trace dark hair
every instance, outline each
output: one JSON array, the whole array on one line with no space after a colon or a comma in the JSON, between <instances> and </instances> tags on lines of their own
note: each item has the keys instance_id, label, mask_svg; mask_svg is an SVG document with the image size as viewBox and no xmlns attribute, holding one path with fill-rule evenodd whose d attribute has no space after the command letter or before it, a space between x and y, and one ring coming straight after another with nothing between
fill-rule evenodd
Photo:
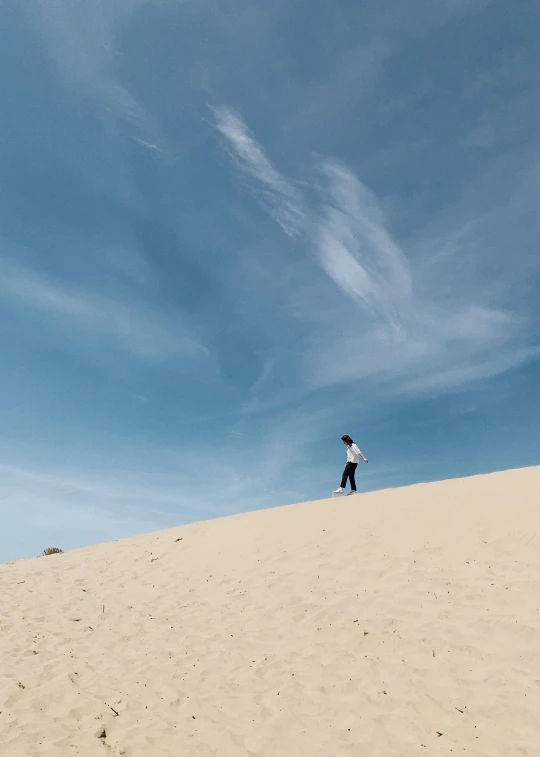
<instances>
[{"instance_id":1,"label":"dark hair","mask_svg":"<svg viewBox=\"0 0 540 757\"><path fill-rule=\"evenodd\" d=\"M344 435L340 438L349 446L352 445L354 443L350 436L348 435Z\"/></svg>"}]
</instances>

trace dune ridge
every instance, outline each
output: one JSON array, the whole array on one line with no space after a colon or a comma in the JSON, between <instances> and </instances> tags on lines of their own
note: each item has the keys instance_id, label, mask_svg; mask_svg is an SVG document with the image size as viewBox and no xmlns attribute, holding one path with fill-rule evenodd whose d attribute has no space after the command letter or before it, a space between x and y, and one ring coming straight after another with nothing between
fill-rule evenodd
<instances>
[{"instance_id":1,"label":"dune ridge","mask_svg":"<svg viewBox=\"0 0 540 757\"><path fill-rule=\"evenodd\" d=\"M540 755L540 466L259 511L177 528L48 557L0 565L0 754L4 757L51 755L146 757L316 757L339 755L370 757L465 754L470 757Z\"/></svg>"}]
</instances>

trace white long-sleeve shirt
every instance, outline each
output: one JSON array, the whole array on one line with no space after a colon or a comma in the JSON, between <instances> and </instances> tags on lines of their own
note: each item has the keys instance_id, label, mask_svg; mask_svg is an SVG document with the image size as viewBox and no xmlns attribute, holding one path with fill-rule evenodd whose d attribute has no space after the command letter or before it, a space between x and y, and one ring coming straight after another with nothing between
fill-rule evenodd
<instances>
[{"instance_id":1,"label":"white long-sleeve shirt","mask_svg":"<svg viewBox=\"0 0 540 757\"><path fill-rule=\"evenodd\" d=\"M354 442L353 444L347 447L347 462L358 463L360 455L362 457L362 453L358 447Z\"/></svg>"}]
</instances>

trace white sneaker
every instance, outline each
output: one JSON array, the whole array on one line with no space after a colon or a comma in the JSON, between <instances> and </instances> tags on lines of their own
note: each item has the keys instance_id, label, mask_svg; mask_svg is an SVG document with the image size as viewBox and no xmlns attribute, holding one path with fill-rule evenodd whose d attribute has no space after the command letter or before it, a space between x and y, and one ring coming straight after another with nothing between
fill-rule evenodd
<instances>
[{"instance_id":1,"label":"white sneaker","mask_svg":"<svg viewBox=\"0 0 540 757\"><path fill-rule=\"evenodd\" d=\"M351 491L347 493L347 496L353 495L359 493L355 490L353 491Z\"/></svg>"},{"instance_id":2,"label":"white sneaker","mask_svg":"<svg viewBox=\"0 0 540 757\"><path fill-rule=\"evenodd\" d=\"M334 492L331 493L336 494L340 494L344 492L344 488L340 487L337 489L332 491Z\"/></svg>"}]
</instances>

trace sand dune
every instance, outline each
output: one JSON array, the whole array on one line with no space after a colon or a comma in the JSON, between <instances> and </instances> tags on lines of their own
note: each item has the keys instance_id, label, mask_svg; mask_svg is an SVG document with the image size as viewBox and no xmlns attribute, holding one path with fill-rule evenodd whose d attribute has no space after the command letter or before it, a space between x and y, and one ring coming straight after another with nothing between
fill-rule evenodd
<instances>
[{"instance_id":1,"label":"sand dune","mask_svg":"<svg viewBox=\"0 0 540 757\"><path fill-rule=\"evenodd\" d=\"M479 756L540 755L540 468L531 468L298 505L207 522L53 556L0 566L0 753L3 757L124 755L128 757L314 757L343 755L359 757L455 755Z\"/></svg>"}]
</instances>

